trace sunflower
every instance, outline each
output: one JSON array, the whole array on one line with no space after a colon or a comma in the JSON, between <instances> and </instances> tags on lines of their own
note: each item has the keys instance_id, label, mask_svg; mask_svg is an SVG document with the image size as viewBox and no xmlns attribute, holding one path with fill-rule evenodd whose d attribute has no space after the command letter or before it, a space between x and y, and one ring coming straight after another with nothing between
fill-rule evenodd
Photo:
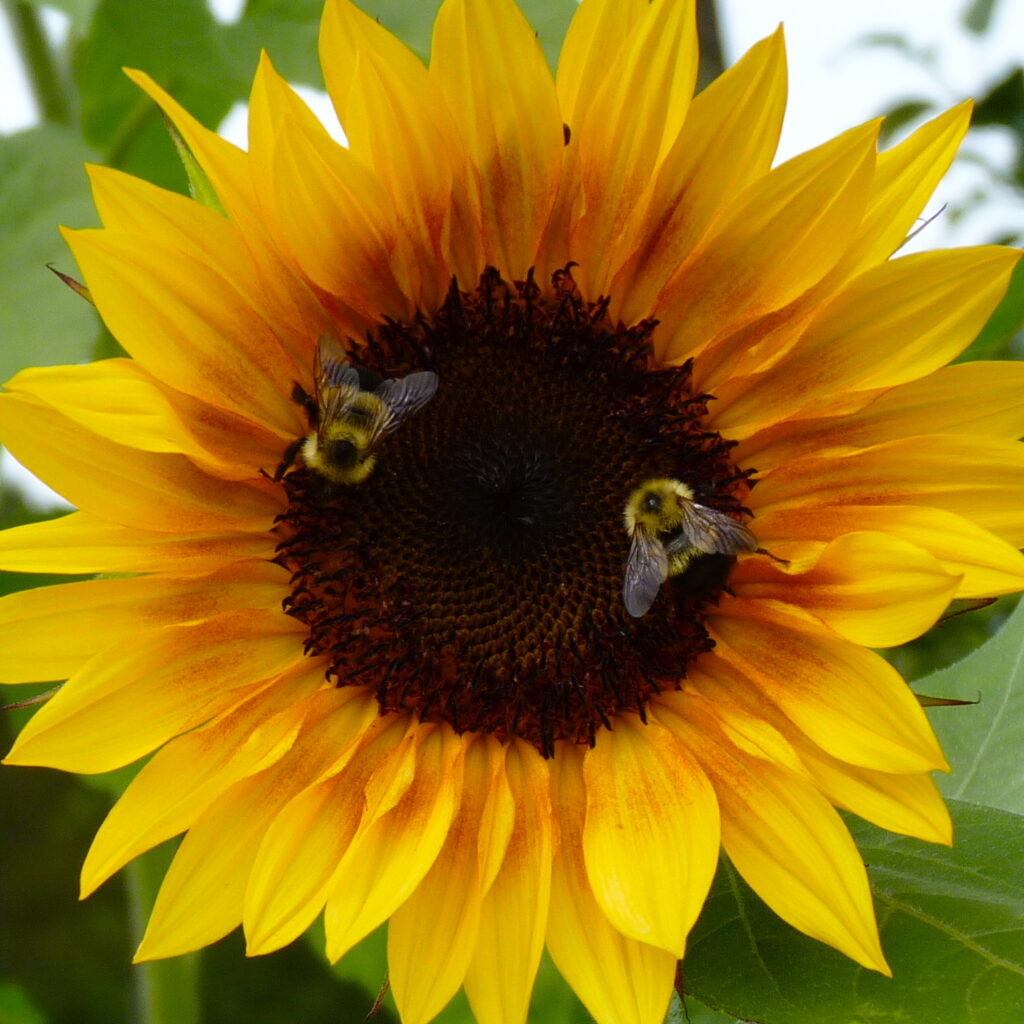
<instances>
[{"instance_id":1,"label":"sunflower","mask_svg":"<svg viewBox=\"0 0 1024 1024\"><path fill-rule=\"evenodd\" d=\"M252 86L247 152L206 130L144 73L130 73L173 122L217 196L206 205L105 167L88 168L104 228L65 232L93 300L129 358L19 372L0 401L3 443L80 511L0 535L3 569L104 575L3 598L0 661L5 682L69 680L26 726L6 762L94 774L148 758L98 832L81 873L84 895L149 847L181 834L137 958L181 955L242 926L252 955L289 944L323 912L331 961L387 920L390 979L403 1022L428 1022L462 986L480 1022L523 1021L543 947L598 1022L660 1021L721 849L766 903L795 928L886 974L864 867L836 806L899 833L948 844L951 823L929 773L948 767L914 694L874 648L900 644L926 631L952 600L1024 589L1023 367L982 361L951 366L1001 299L1019 253L995 245L894 258L966 131L970 107L961 104L881 154L873 121L773 168L786 91L782 33L769 37L696 97L694 0L583 0L553 80L531 30L512 0L445 0L436 19L429 68L347 0L328 0L320 32L323 73L349 143L339 146L264 58ZM688 534L623 518L650 481L667 481L706 525ZM657 568L649 608L625 608L624 579L640 532L655 563L672 548L677 569ZM395 415L415 373L437 391ZM371 437L350 430L380 415L394 421ZM324 469L367 461L358 483Z\"/></svg>"}]
</instances>

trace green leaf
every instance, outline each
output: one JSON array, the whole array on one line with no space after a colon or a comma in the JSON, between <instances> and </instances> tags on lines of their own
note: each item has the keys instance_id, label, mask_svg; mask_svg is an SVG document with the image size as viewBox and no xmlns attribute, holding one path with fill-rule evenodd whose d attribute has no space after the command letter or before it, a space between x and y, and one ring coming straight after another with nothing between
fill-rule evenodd
<instances>
[{"instance_id":1,"label":"green leaf","mask_svg":"<svg viewBox=\"0 0 1024 1024\"><path fill-rule=\"evenodd\" d=\"M972 117L972 126L1004 125L1011 127L1019 136L1024 134L1024 70L1017 66L995 85L991 87L988 93L977 100Z\"/></svg>"},{"instance_id":2,"label":"green leaf","mask_svg":"<svg viewBox=\"0 0 1024 1024\"><path fill-rule=\"evenodd\" d=\"M185 170L192 197L207 207L226 217L224 208L206 172L197 159L172 121L165 119L166 127Z\"/></svg>"},{"instance_id":3,"label":"green leaf","mask_svg":"<svg viewBox=\"0 0 1024 1024\"><path fill-rule=\"evenodd\" d=\"M558 56L569 24L578 5L577 0L519 0L519 4L528 21L536 30L549 64L553 69L557 67Z\"/></svg>"},{"instance_id":4,"label":"green leaf","mask_svg":"<svg viewBox=\"0 0 1024 1024\"><path fill-rule=\"evenodd\" d=\"M929 716L953 770L950 776L938 776L938 783L945 795L1024 814L1024 608L1023 601L995 637L956 664L918 681L914 687L931 695L973 700L980 695L980 703L964 707L935 709Z\"/></svg>"},{"instance_id":5,"label":"green leaf","mask_svg":"<svg viewBox=\"0 0 1024 1024\"><path fill-rule=\"evenodd\" d=\"M131 950L125 926L125 902L121 878L114 878L84 904L77 901L78 875L83 855L110 805L106 799L83 788L73 776L46 769L4 767L0 772L0 805L3 809L3 841L0 848L0 959L3 973L23 986L46 1020L58 1024L126 1024ZM8 750L16 727L7 715L0 716L0 750Z\"/></svg>"},{"instance_id":6,"label":"green leaf","mask_svg":"<svg viewBox=\"0 0 1024 1024\"><path fill-rule=\"evenodd\" d=\"M883 143L887 142L895 136L901 129L920 118L934 108L934 103L927 99L908 99L892 106L885 111L880 133L880 138Z\"/></svg>"},{"instance_id":7,"label":"green leaf","mask_svg":"<svg viewBox=\"0 0 1024 1024\"><path fill-rule=\"evenodd\" d=\"M528 1017L528 1024L591 1024L591 1017L568 984L561 976L550 957L545 953L541 962L535 982Z\"/></svg>"},{"instance_id":8,"label":"green leaf","mask_svg":"<svg viewBox=\"0 0 1024 1024\"><path fill-rule=\"evenodd\" d=\"M204 124L217 126L235 101L247 94L252 68L243 73L222 43L222 30L215 22L203 0L102 0L76 60L76 79L81 95L82 131L87 141L104 153L104 162L178 191L185 191L185 179L157 106L123 74L123 67L138 68L148 73Z\"/></svg>"},{"instance_id":9,"label":"green leaf","mask_svg":"<svg viewBox=\"0 0 1024 1024\"><path fill-rule=\"evenodd\" d=\"M921 680L938 670L957 663L969 652L987 642L1003 625L1016 606L1017 595L1008 595L999 599L992 605L946 619L922 636L899 647L879 651L919 692L941 697L945 694L930 692Z\"/></svg>"},{"instance_id":10,"label":"green leaf","mask_svg":"<svg viewBox=\"0 0 1024 1024\"><path fill-rule=\"evenodd\" d=\"M222 29L222 40L229 58L240 76L251 79L256 69L261 48L266 49L279 73L291 82L324 88L318 57L318 31L323 5L322 0L249 0L242 17L237 22Z\"/></svg>"},{"instance_id":11,"label":"green leaf","mask_svg":"<svg viewBox=\"0 0 1024 1024\"><path fill-rule=\"evenodd\" d=\"M963 13L961 17L962 22L967 29L976 34L982 34L988 30L998 0L972 0Z\"/></svg>"},{"instance_id":12,"label":"green leaf","mask_svg":"<svg viewBox=\"0 0 1024 1024\"><path fill-rule=\"evenodd\" d=\"M441 0L422 0L418 3L410 3L405 0L356 0L357 6L379 22L389 31L399 38L426 62L429 57L433 25Z\"/></svg>"},{"instance_id":13,"label":"green leaf","mask_svg":"<svg viewBox=\"0 0 1024 1024\"><path fill-rule=\"evenodd\" d=\"M679 998L678 994L674 994L666 1018L666 1024L737 1024L733 1014L722 1014L702 1005L686 993L685 1003Z\"/></svg>"},{"instance_id":14,"label":"green leaf","mask_svg":"<svg viewBox=\"0 0 1024 1024\"><path fill-rule=\"evenodd\" d=\"M71 258L56 226L62 223L77 227L97 223L82 164L96 155L65 129L49 124L0 138L0 220L5 238L0 254L0 380L7 380L16 371L30 364L50 365L88 360L99 326L94 310L47 269L48 262L73 270Z\"/></svg>"},{"instance_id":15,"label":"green leaf","mask_svg":"<svg viewBox=\"0 0 1024 1024\"><path fill-rule=\"evenodd\" d=\"M872 32L863 35L854 41L854 45L859 46L896 49L905 52L911 52L911 44L909 38L904 34L896 32Z\"/></svg>"},{"instance_id":16,"label":"green leaf","mask_svg":"<svg viewBox=\"0 0 1024 1024\"><path fill-rule=\"evenodd\" d=\"M540 965L532 993L528 1024L590 1024L592 1019L545 952ZM337 978L362 989L366 994L366 1011L372 1006L386 980L387 925L382 925L343 957L332 969ZM464 992L460 989L451 1001L434 1020L435 1024L474 1024L475 1020ZM318 920L305 936L322 957L324 945L323 920ZM381 1013L375 1020L381 1022L383 1014L392 1014L391 1019L397 1020L397 1011L392 994L388 990L384 997Z\"/></svg>"},{"instance_id":17,"label":"green leaf","mask_svg":"<svg viewBox=\"0 0 1024 1024\"><path fill-rule=\"evenodd\" d=\"M386 28L401 39L425 61L428 60L434 19L441 0L423 0L419 3L410 3L405 0L357 0L358 6L373 17L377 18ZM554 68L570 20L578 5L576 0L519 0L519 5L529 23L536 31L550 66Z\"/></svg>"},{"instance_id":18,"label":"green leaf","mask_svg":"<svg viewBox=\"0 0 1024 1024\"><path fill-rule=\"evenodd\" d=\"M9 982L0 982L0 1024L46 1024L46 1018L42 1013L32 1002L22 987Z\"/></svg>"},{"instance_id":19,"label":"green leaf","mask_svg":"<svg viewBox=\"0 0 1024 1024\"><path fill-rule=\"evenodd\" d=\"M354 998L349 1000L354 1012L357 1008L366 1019L387 979L387 962L386 958L387 926L381 925L349 951L341 960L330 966L331 974L341 982L362 993L361 1005L357 1004ZM311 946L317 957L323 960L326 943L323 919L321 914L305 934L304 938ZM388 1024L398 1020L391 994L386 994L379 1015L373 1020Z\"/></svg>"},{"instance_id":20,"label":"green leaf","mask_svg":"<svg viewBox=\"0 0 1024 1024\"><path fill-rule=\"evenodd\" d=\"M977 359L989 359L1004 358L1008 355L1011 343L1024 327L1024 261L1020 261L1017 265L1011 277L1007 292L988 321L969 348L958 361Z\"/></svg>"},{"instance_id":21,"label":"green leaf","mask_svg":"<svg viewBox=\"0 0 1024 1024\"><path fill-rule=\"evenodd\" d=\"M70 19L73 31L79 35L83 35L87 29L99 0L26 0L32 5L40 8L49 7L57 9L67 15Z\"/></svg>"},{"instance_id":22,"label":"green leaf","mask_svg":"<svg viewBox=\"0 0 1024 1024\"><path fill-rule=\"evenodd\" d=\"M891 979L861 968L837 952L789 927L768 910L724 859L705 910L692 934L685 964L686 989L703 1003L745 1019L772 1024L889 1024L896 1021L933 1024L1019 1024L1024 995L1024 817L955 800L952 804L958 842L950 849L892 835L853 820L850 827L868 865L884 949L895 976Z\"/></svg>"}]
</instances>

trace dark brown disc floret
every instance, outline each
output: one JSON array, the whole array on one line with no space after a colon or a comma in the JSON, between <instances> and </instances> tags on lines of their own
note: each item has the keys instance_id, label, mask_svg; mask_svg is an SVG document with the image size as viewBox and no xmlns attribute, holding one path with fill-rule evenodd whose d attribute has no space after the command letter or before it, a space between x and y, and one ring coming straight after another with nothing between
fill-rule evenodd
<instances>
[{"instance_id":1,"label":"dark brown disc floret","mask_svg":"<svg viewBox=\"0 0 1024 1024\"><path fill-rule=\"evenodd\" d=\"M545 289L530 280L510 285L489 270L473 292L453 285L441 309L412 323L385 322L361 343L349 342L352 363L386 380L426 368L438 373L438 392L428 404L381 442L374 472L358 485L334 486L300 464L283 478L290 506L278 525L278 560L293 572L293 590L285 609L308 626L307 650L328 660L333 682L371 687L383 711L403 711L449 723L456 729L523 737L548 757L559 739L588 744L623 711L643 713L652 694L678 687L694 657L711 647L701 612L718 593L685 574L668 582L648 614L632 619L622 604L623 575L630 544L622 514L631 492L648 477L673 477L688 483L700 503L735 514L750 486L729 460L729 444L702 425L709 396L690 393L690 367L651 368L652 320L628 327L610 322L605 301L584 302L566 269Z\"/></svg>"}]
</instances>

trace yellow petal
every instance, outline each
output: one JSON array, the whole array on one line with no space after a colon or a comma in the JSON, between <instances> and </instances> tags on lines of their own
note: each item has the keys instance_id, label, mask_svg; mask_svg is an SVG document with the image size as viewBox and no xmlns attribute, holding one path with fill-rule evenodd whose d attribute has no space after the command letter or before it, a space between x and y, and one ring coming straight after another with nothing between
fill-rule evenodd
<instances>
[{"instance_id":1,"label":"yellow petal","mask_svg":"<svg viewBox=\"0 0 1024 1024\"><path fill-rule=\"evenodd\" d=\"M718 850L718 813L713 791L699 766L666 729L655 721L644 724L632 716L621 716L612 731L600 735L594 748L583 756L587 806L583 845L588 876L595 898L615 928L633 938L682 957L687 935L703 904L715 870Z\"/></svg>"},{"instance_id":2,"label":"yellow petal","mask_svg":"<svg viewBox=\"0 0 1024 1024\"><path fill-rule=\"evenodd\" d=\"M781 30L755 46L739 61L694 98L682 132L657 169L647 193L641 198L624 240L623 265L617 271L608 293L621 304L621 315L627 323L646 317L660 288L696 246L719 214L726 200L738 194L769 170L778 142L786 100L786 58Z\"/></svg>"},{"instance_id":3,"label":"yellow petal","mask_svg":"<svg viewBox=\"0 0 1024 1024\"><path fill-rule=\"evenodd\" d=\"M288 572L270 563L259 561L228 566L208 576L182 579L152 578L86 581L22 591L0 598L0 682L9 683L64 679L78 671L97 650L118 640L129 640L140 632L167 625L197 621L226 612L244 609L277 610L287 593Z\"/></svg>"},{"instance_id":4,"label":"yellow petal","mask_svg":"<svg viewBox=\"0 0 1024 1024\"><path fill-rule=\"evenodd\" d=\"M875 380L872 386L885 387L884 391L860 412L848 417L857 433L852 443L862 446L903 436L930 433L940 421L945 432L964 434L987 434L1014 439L1024 434L1024 401L1021 397L1021 388L1024 384L1024 365L1014 362L993 362L973 361L943 367L929 375L895 388Z\"/></svg>"},{"instance_id":5,"label":"yellow petal","mask_svg":"<svg viewBox=\"0 0 1024 1024\"><path fill-rule=\"evenodd\" d=\"M264 426L158 384L139 364L129 359L109 359L82 365L24 369L5 385L7 390L54 408L84 428L118 444L147 452L184 454L210 474L232 480L252 479L262 469L273 470L288 442Z\"/></svg>"},{"instance_id":6,"label":"yellow petal","mask_svg":"<svg viewBox=\"0 0 1024 1024\"><path fill-rule=\"evenodd\" d=\"M481 269L479 227L466 200L467 173L466 156L446 104L424 65L387 30L351 3L334 0L325 6L319 44L328 87L353 154L373 169L392 196L402 224L398 239L403 248L403 272L418 308L432 308L440 303L454 271L463 281L472 281ZM459 261L454 264L442 255L442 245L450 233L455 244L452 253Z\"/></svg>"},{"instance_id":7,"label":"yellow petal","mask_svg":"<svg viewBox=\"0 0 1024 1024\"><path fill-rule=\"evenodd\" d=\"M599 1024L658 1024L665 1018L675 979L676 959L673 954L625 935L613 926L595 898L585 867L583 848L585 793L583 782L583 753L577 748L564 743L554 757L552 795L559 836L553 868L547 944L555 965Z\"/></svg>"},{"instance_id":8,"label":"yellow petal","mask_svg":"<svg viewBox=\"0 0 1024 1024\"><path fill-rule=\"evenodd\" d=\"M490 752L492 774L490 778L490 786L478 836L477 867L482 893L486 893L493 884L504 861L516 819L516 802L505 765L506 753L504 746Z\"/></svg>"},{"instance_id":9,"label":"yellow petal","mask_svg":"<svg viewBox=\"0 0 1024 1024\"><path fill-rule=\"evenodd\" d=\"M899 144L878 155L873 185L873 193L855 242L841 262L840 270L847 275L887 259L904 241L933 191L948 169L969 126L972 102L965 101L928 122Z\"/></svg>"},{"instance_id":10,"label":"yellow petal","mask_svg":"<svg viewBox=\"0 0 1024 1024\"><path fill-rule=\"evenodd\" d=\"M945 805L928 773L894 774L856 766L833 758L788 721L775 704L743 682L725 663L717 661L711 674L695 668L688 673L685 692L660 695L656 704L667 705L707 734L715 732L748 756L767 759L812 781L835 805L846 808L881 827L934 842L950 843L951 826Z\"/></svg>"},{"instance_id":11,"label":"yellow petal","mask_svg":"<svg viewBox=\"0 0 1024 1024\"><path fill-rule=\"evenodd\" d=\"M760 478L752 499L759 517L766 511L804 505L924 505L957 513L1019 547L1024 546L1024 522L1018 512L1024 503L1024 446L1012 440L952 434L932 434L884 443L847 454L809 456L781 465Z\"/></svg>"},{"instance_id":12,"label":"yellow petal","mask_svg":"<svg viewBox=\"0 0 1024 1024\"><path fill-rule=\"evenodd\" d=\"M588 295L606 294L610 280L608 261L603 258L629 218L663 156L674 145L685 120L696 79L698 60L694 0L651 4L606 70L585 117L575 128L579 149L584 212L572 235L572 251L581 264L577 273Z\"/></svg>"},{"instance_id":13,"label":"yellow petal","mask_svg":"<svg viewBox=\"0 0 1024 1024\"><path fill-rule=\"evenodd\" d=\"M312 342L328 329L339 313L332 308L330 318L307 285L281 257L272 244L265 210L258 197L253 182L253 161L243 151L203 126L144 73L126 68L126 74L154 100L174 124L208 176L233 225L244 238L246 247L253 257L260 277L259 293L262 307L268 312L268 321L277 325L293 325L290 331L307 338L306 352L310 351Z\"/></svg>"},{"instance_id":14,"label":"yellow petal","mask_svg":"<svg viewBox=\"0 0 1024 1024\"><path fill-rule=\"evenodd\" d=\"M380 720L371 728L371 703L362 701L343 721L345 732L328 776L295 795L268 826L252 870L243 906L248 955L261 955L282 947L304 932L323 908L336 869L359 826L365 804L364 789L371 776L408 733L409 723L403 715Z\"/></svg>"},{"instance_id":15,"label":"yellow petal","mask_svg":"<svg viewBox=\"0 0 1024 1024\"><path fill-rule=\"evenodd\" d=\"M808 623L788 609L765 602L726 598L707 623L719 646L700 660L699 667L708 672L717 660L725 661L759 689L814 741L841 760L884 771L909 772L948 768L922 709L900 676L881 656L848 641L808 630Z\"/></svg>"},{"instance_id":16,"label":"yellow petal","mask_svg":"<svg viewBox=\"0 0 1024 1024\"><path fill-rule=\"evenodd\" d=\"M145 932L134 958L138 962L180 955L210 944L236 928L242 919L242 898L246 876L266 821L286 798L287 791L275 786L266 773L240 780L209 807L192 827L180 846L161 886ZM230 843L223 842L226 834L232 838Z\"/></svg>"},{"instance_id":17,"label":"yellow petal","mask_svg":"<svg viewBox=\"0 0 1024 1024\"><path fill-rule=\"evenodd\" d=\"M180 252L156 239L110 230L63 231L112 334L145 369L178 390L204 398L246 417L260 420L286 436L295 436L301 430L301 415L289 396L294 363L250 299L239 292L232 282L195 257Z\"/></svg>"},{"instance_id":18,"label":"yellow petal","mask_svg":"<svg viewBox=\"0 0 1024 1024\"><path fill-rule=\"evenodd\" d=\"M648 0L584 0L579 5L566 34L559 58L556 80L559 103L563 117L571 128L582 123L610 67L634 28L649 9Z\"/></svg>"},{"instance_id":19,"label":"yellow petal","mask_svg":"<svg viewBox=\"0 0 1024 1024\"><path fill-rule=\"evenodd\" d=\"M299 266L317 286L337 296L369 320L377 320L383 313L400 319L412 315L410 300L396 277L391 255L397 230L392 209L375 181L349 154L320 131L314 136L286 119L276 133L270 185L282 235Z\"/></svg>"},{"instance_id":20,"label":"yellow petal","mask_svg":"<svg viewBox=\"0 0 1024 1024\"><path fill-rule=\"evenodd\" d=\"M194 822L179 848L163 882L145 934L136 956L136 961L178 955L211 943L241 924L244 895L259 845L271 821L289 800L339 759L351 738L352 719L365 720L357 705L361 703L376 710L376 703L361 690L354 698L333 687L317 696L301 732L286 756L273 766L230 787Z\"/></svg>"},{"instance_id":21,"label":"yellow petal","mask_svg":"<svg viewBox=\"0 0 1024 1024\"><path fill-rule=\"evenodd\" d=\"M461 795L464 744L447 725L420 725L418 730L415 769L408 789L391 809L379 816L369 793L364 820L373 823L361 827L338 864L327 898L325 917L328 956L333 962L389 917L416 888L432 865L443 844ZM381 788L381 798L387 801L387 785Z\"/></svg>"},{"instance_id":22,"label":"yellow petal","mask_svg":"<svg viewBox=\"0 0 1024 1024\"><path fill-rule=\"evenodd\" d=\"M532 266L557 192L564 145L562 122L552 78L534 32L512 0L445 0L434 24L430 72L451 110L479 176L481 213L485 240L484 260L496 266L508 280L523 280Z\"/></svg>"},{"instance_id":23,"label":"yellow petal","mask_svg":"<svg viewBox=\"0 0 1024 1024\"><path fill-rule=\"evenodd\" d=\"M283 613L249 611L228 613L193 624L170 627L103 649L31 718L6 759L9 763L43 765L86 774L108 771L134 761L176 735L205 722L243 700L246 690L285 671L302 659L303 626Z\"/></svg>"},{"instance_id":24,"label":"yellow petal","mask_svg":"<svg viewBox=\"0 0 1024 1024\"><path fill-rule=\"evenodd\" d=\"M931 554L919 547L885 533L860 531L837 537L822 551L814 566L785 565L766 559L747 559L729 581L736 596L753 600L766 599L800 606L820 618L846 639L870 647L888 647L911 641L932 626L958 591L961 579L947 572Z\"/></svg>"},{"instance_id":25,"label":"yellow petal","mask_svg":"<svg viewBox=\"0 0 1024 1024\"><path fill-rule=\"evenodd\" d=\"M750 187L733 206L715 234L693 252L663 288L651 311L661 324L655 353L664 360L677 362L752 321L787 304L819 280L840 258L857 226L867 200L874 166L877 123L850 130L833 140L778 167Z\"/></svg>"},{"instance_id":26,"label":"yellow petal","mask_svg":"<svg viewBox=\"0 0 1024 1024\"><path fill-rule=\"evenodd\" d=\"M261 308L275 307L258 266L237 227L224 217L198 202L158 187L135 176L97 165L87 165L94 199L105 227L124 234L154 240L203 266L206 274L230 283L234 290L245 296L260 296ZM294 317L270 316L269 320L285 352L310 351L309 337L302 338L302 323L296 323ZM292 375L305 364L292 362Z\"/></svg>"},{"instance_id":27,"label":"yellow petal","mask_svg":"<svg viewBox=\"0 0 1024 1024\"><path fill-rule=\"evenodd\" d=\"M140 452L108 441L78 425L50 407L18 394L0 395L0 430L4 443L16 457L72 503L93 514L125 526L179 533L256 529L268 530L281 506L268 492L248 484L221 481L199 470L191 461L181 455Z\"/></svg>"},{"instance_id":28,"label":"yellow petal","mask_svg":"<svg viewBox=\"0 0 1024 1024\"><path fill-rule=\"evenodd\" d=\"M337 143L264 57L260 64L252 91L254 160L258 169L255 183L279 245L289 252L300 270L319 287L339 298L372 323L383 313L398 317L411 315L410 299L394 274L393 257L398 232L393 205L377 178L346 149Z\"/></svg>"},{"instance_id":29,"label":"yellow petal","mask_svg":"<svg viewBox=\"0 0 1024 1024\"><path fill-rule=\"evenodd\" d=\"M734 438L741 438L770 423L782 421L820 397L842 391L892 387L930 374L959 354L978 333L1003 295L1020 253L996 245L907 256L866 271L815 317L786 356L768 370L725 382L717 391L709 422Z\"/></svg>"},{"instance_id":30,"label":"yellow petal","mask_svg":"<svg viewBox=\"0 0 1024 1024\"><path fill-rule=\"evenodd\" d=\"M244 152L199 123L145 73L131 69L124 69L127 76L153 99L172 121L210 179L214 189L233 222L258 221L258 207L252 192Z\"/></svg>"},{"instance_id":31,"label":"yellow petal","mask_svg":"<svg viewBox=\"0 0 1024 1024\"><path fill-rule=\"evenodd\" d=\"M919 838L926 841L948 845L952 844L952 825L946 805L929 773L895 774L881 772L840 762L813 744L805 742L799 746L801 758L818 786L831 803L848 810L886 830Z\"/></svg>"},{"instance_id":32,"label":"yellow petal","mask_svg":"<svg viewBox=\"0 0 1024 1024\"><path fill-rule=\"evenodd\" d=\"M515 819L502 865L482 904L477 944L463 985L478 1024L525 1024L530 995L542 952L550 900L552 845L549 766L531 746L516 739L507 745L505 771L515 805Z\"/></svg>"},{"instance_id":33,"label":"yellow petal","mask_svg":"<svg viewBox=\"0 0 1024 1024\"><path fill-rule=\"evenodd\" d=\"M753 322L701 359L695 375L705 390L717 391L723 381L762 369L788 348L817 311L828 305L854 275L890 256L902 242L909 226L952 156L964 128L964 109L958 108L928 124L906 142L877 157L869 198L862 219L850 238L847 249L824 276L785 308Z\"/></svg>"},{"instance_id":34,"label":"yellow petal","mask_svg":"<svg viewBox=\"0 0 1024 1024\"><path fill-rule=\"evenodd\" d=\"M0 531L0 570L21 572L64 573L101 573L166 571L188 573L212 571L226 563L253 558L273 557L273 540L266 531L213 534L183 534L131 529L107 522L83 512L74 512L59 518Z\"/></svg>"},{"instance_id":35,"label":"yellow petal","mask_svg":"<svg viewBox=\"0 0 1024 1024\"><path fill-rule=\"evenodd\" d=\"M799 930L834 947L864 966L890 976L879 942L867 876L857 848L835 810L800 774L716 744L679 718L677 728L688 732L693 748L712 781L722 809L722 841L730 859L747 882L776 913Z\"/></svg>"},{"instance_id":36,"label":"yellow petal","mask_svg":"<svg viewBox=\"0 0 1024 1024\"><path fill-rule=\"evenodd\" d=\"M87 164L95 202L106 228L147 238L158 237L164 244L206 265L210 272L228 279L243 296L259 296L261 311L299 371L309 365L313 340L329 327L328 316L312 294L284 270L266 243L254 246L237 224L197 202L111 168ZM262 238L266 220L252 224Z\"/></svg>"},{"instance_id":37,"label":"yellow petal","mask_svg":"<svg viewBox=\"0 0 1024 1024\"><path fill-rule=\"evenodd\" d=\"M717 733L729 743L753 757L765 759L797 772L804 771L803 765L787 734L795 732L778 711L758 694L752 696L742 683L731 687L722 682L727 673L724 666L716 665L714 675L693 667L687 673L685 690L661 694L650 705L656 716L659 708L668 707L677 715L702 724L707 731ZM672 718L664 723L672 726Z\"/></svg>"},{"instance_id":38,"label":"yellow petal","mask_svg":"<svg viewBox=\"0 0 1024 1024\"><path fill-rule=\"evenodd\" d=\"M238 780L263 768L267 753L277 747L282 736L291 738L308 713L308 699L324 682L322 666L307 667L266 687L218 719L168 743L149 760L115 804L93 840L81 872L81 898L86 897L127 862L161 842L188 829L213 801Z\"/></svg>"},{"instance_id":39,"label":"yellow petal","mask_svg":"<svg viewBox=\"0 0 1024 1024\"><path fill-rule=\"evenodd\" d=\"M388 927L388 963L391 986L403 1024L425 1024L440 1012L461 986L475 947L482 898L485 890L478 851L495 843L495 827L507 837L513 814L494 814L495 778L504 775L504 753L498 741L482 734L467 743L462 801L440 854L421 884L393 915Z\"/></svg>"},{"instance_id":40,"label":"yellow petal","mask_svg":"<svg viewBox=\"0 0 1024 1024\"><path fill-rule=\"evenodd\" d=\"M801 506L767 513L756 520L758 535L770 549L776 540L782 543L795 539L809 539L824 542L847 533L863 529L889 533L931 553L950 574L963 576L956 597L982 597L1015 592L1024 588L1024 554L963 516L940 509L906 506L829 505L825 506Z\"/></svg>"},{"instance_id":41,"label":"yellow petal","mask_svg":"<svg viewBox=\"0 0 1024 1024\"><path fill-rule=\"evenodd\" d=\"M921 379L890 389L864 393L865 400L858 410L840 415L785 421L757 432L737 445L736 459L744 464L754 464L762 474L783 462L809 454L820 454L831 449L862 448L894 439L929 433L940 422L948 432L999 436L1016 440L1024 433L1024 363L971 361L943 367Z\"/></svg>"}]
</instances>

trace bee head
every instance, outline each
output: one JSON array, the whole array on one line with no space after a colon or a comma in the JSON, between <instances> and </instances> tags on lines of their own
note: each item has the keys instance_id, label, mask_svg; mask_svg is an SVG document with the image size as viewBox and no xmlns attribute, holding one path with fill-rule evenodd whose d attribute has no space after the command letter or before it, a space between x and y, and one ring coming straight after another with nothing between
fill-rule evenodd
<instances>
[{"instance_id":1,"label":"bee head","mask_svg":"<svg viewBox=\"0 0 1024 1024\"><path fill-rule=\"evenodd\" d=\"M643 507L646 512L653 514L657 514L662 510L663 504L663 498L661 494L655 490L651 489L644 494L643 501Z\"/></svg>"}]
</instances>

